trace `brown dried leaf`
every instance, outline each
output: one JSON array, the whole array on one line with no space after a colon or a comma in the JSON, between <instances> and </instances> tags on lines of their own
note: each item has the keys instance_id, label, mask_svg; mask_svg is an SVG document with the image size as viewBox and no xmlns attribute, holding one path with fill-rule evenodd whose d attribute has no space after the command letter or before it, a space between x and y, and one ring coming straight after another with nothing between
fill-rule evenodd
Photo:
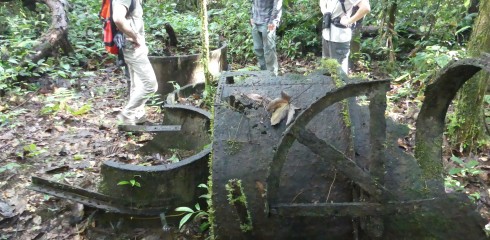
<instances>
[{"instance_id":1,"label":"brown dried leaf","mask_svg":"<svg viewBox=\"0 0 490 240\"><path fill-rule=\"evenodd\" d=\"M276 110L277 109L285 104L288 104L288 102L282 98L277 98L273 100L268 104L267 109L268 112L275 112Z\"/></svg>"},{"instance_id":2,"label":"brown dried leaf","mask_svg":"<svg viewBox=\"0 0 490 240\"><path fill-rule=\"evenodd\" d=\"M256 187L262 197L265 197L266 195L266 191L265 187L263 183L259 181L256 181Z\"/></svg>"},{"instance_id":3,"label":"brown dried leaf","mask_svg":"<svg viewBox=\"0 0 490 240\"><path fill-rule=\"evenodd\" d=\"M290 102L291 98L286 92L282 91L281 92L281 98L282 98L287 101Z\"/></svg>"},{"instance_id":4,"label":"brown dried leaf","mask_svg":"<svg viewBox=\"0 0 490 240\"><path fill-rule=\"evenodd\" d=\"M280 102L282 103L278 104L278 108L273 112L271 119L271 125L273 126L279 123L282 119L286 117L289 111L289 103L285 102Z\"/></svg>"},{"instance_id":5,"label":"brown dried leaf","mask_svg":"<svg viewBox=\"0 0 490 240\"><path fill-rule=\"evenodd\" d=\"M281 97L279 98L277 98L271 101L270 102L267 107L267 111L271 112L275 112L278 108L283 106L284 103L288 104L290 100L290 96L288 95L283 91L281 91Z\"/></svg>"},{"instance_id":6,"label":"brown dried leaf","mask_svg":"<svg viewBox=\"0 0 490 240\"><path fill-rule=\"evenodd\" d=\"M299 109L301 109L297 107L291 104L290 104L287 117L286 125L289 125L292 121L294 119L295 111Z\"/></svg>"}]
</instances>

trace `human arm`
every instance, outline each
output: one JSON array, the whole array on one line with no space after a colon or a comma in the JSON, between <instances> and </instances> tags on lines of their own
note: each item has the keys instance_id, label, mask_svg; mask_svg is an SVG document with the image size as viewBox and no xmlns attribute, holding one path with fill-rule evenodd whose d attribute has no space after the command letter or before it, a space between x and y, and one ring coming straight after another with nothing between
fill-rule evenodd
<instances>
[{"instance_id":1,"label":"human arm","mask_svg":"<svg viewBox=\"0 0 490 240\"><path fill-rule=\"evenodd\" d=\"M282 13L282 6L283 0L274 0L274 2L270 20L269 21L268 27L269 31L275 30L276 28L279 24Z\"/></svg>"},{"instance_id":2,"label":"human arm","mask_svg":"<svg viewBox=\"0 0 490 240\"><path fill-rule=\"evenodd\" d=\"M352 24L356 22L368 14L371 10L369 0L361 0L357 5L359 8L356 13L352 16L351 17L347 16L343 16L340 21L340 23L346 26L350 26Z\"/></svg>"},{"instance_id":3,"label":"human arm","mask_svg":"<svg viewBox=\"0 0 490 240\"><path fill-rule=\"evenodd\" d=\"M138 35L132 28L130 24L130 22L126 17L126 15L128 11L127 7L122 4L114 3L113 6L113 20L117 27L119 31L120 31L125 34L128 38L128 40L134 43L134 47L137 48L141 45L143 41L141 36Z\"/></svg>"},{"instance_id":4,"label":"human arm","mask_svg":"<svg viewBox=\"0 0 490 240\"><path fill-rule=\"evenodd\" d=\"M319 0L320 9L323 16L327 11L327 1L325 0Z\"/></svg>"}]
</instances>

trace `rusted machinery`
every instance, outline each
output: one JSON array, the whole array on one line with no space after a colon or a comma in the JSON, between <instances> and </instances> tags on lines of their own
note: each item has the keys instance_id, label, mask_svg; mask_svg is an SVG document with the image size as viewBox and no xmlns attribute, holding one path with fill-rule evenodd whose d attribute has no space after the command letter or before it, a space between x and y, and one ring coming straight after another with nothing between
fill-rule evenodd
<instances>
[{"instance_id":1,"label":"rusted machinery","mask_svg":"<svg viewBox=\"0 0 490 240\"><path fill-rule=\"evenodd\" d=\"M163 217L177 207L193 205L199 200L199 196L203 194L196 186L207 181L209 176L208 159L211 151L210 118L209 112L192 106L176 105L168 105L163 108L164 119L160 126L128 126L128 131L154 131L158 132L152 140L138 150L142 153L158 153L171 148L190 150L195 150L196 154L175 163L151 166L143 166L112 161L105 161L101 167L101 181L96 192L47 180L33 176L31 189L37 191L78 202L88 206L104 210L105 212L121 214L132 216L159 216ZM118 186L119 181L135 179L142 187L124 187Z\"/></svg>"},{"instance_id":2,"label":"rusted machinery","mask_svg":"<svg viewBox=\"0 0 490 240\"><path fill-rule=\"evenodd\" d=\"M490 71L490 56L462 60L449 64L427 88L423 105L417 119L416 146L415 157L398 148L396 139L408 135L408 127L386 118L386 92L391 88L388 80L341 79L337 74L330 75L323 71L317 71L307 76L291 75L276 77L264 72L229 72L222 75L215 98L211 167L212 208L210 212L215 239L486 239L483 229L484 221L464 194L444 192L441 148L445 116L450 103L461 86L479 70ZM101 193L90 192L35 178L32 186L34 190L73 200L111 212L135 215L158 215L171 211L173 207L189 205L196 200L198 194L193 190L208 177L209 170L204 159L211 150L205 147L210 118L200 119L207 114L184 110L168 124L180 124L194 147L205 149L199 154L201 160L190 160L177 166L165 166L150 170L107 162L102 170L107 186L117 184L119 178L109 177L115 175L129 178L135 174L144 175L142 181L156 184L151 196L144 193L128 202L121 199L126 193L101 187ZM275 126L271 126L271 113L266 110L270 101L281 96L281 92L288 93L290 109L296 109L292 123L286 125L286 118ZM158 136L146 148L149 152L160 144ZM181 179L191 179L192 183L182 185Z\"/></svg>"},{"instance_id":3,"label":"rusted machinery","mask_svg":"<svg viewBox=\"0 0 490 240\"><path fill-rule=\"evenodd\" d=\"M347 80L346 84L340 84L338 75L329 76L320 71L306 76L293 76L273 77L264 72L246 72L228 73L221 78L215 103L212 172L212 196L214 212L214 234L217 239L486 239L483 229L484 222L474 206L465 195L456 193L446 194L444 190L441 148L445 117L449 104L462 84L481 69L489 71L490 57L457 61L444 68L434 82L428 86L424 103L417 121L416 158L397 147L397 139L408 135L408 128L385 117L386 93L390 88L390 81ZM270 126L271 115L266 109L267 102L280 96L283 90L291 96L290 103L301 109L293 122L288 127L285 120L276 126Z\"/></svg>"}]
</instances>

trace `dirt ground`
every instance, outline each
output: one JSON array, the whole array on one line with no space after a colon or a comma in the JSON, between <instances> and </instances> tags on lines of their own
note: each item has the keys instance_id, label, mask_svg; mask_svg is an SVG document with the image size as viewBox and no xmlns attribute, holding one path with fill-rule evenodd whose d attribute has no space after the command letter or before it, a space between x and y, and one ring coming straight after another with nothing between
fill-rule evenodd
<instances>
[{"instance_id":1,"label":"dirt ground","mask_svg":"<svg viewBox=\"0 0 490 240\"><path fill-rule=\"evenodd\" d=\"M126 97L126 82L120 71L109 64L105 69L96 71L94 76L87 76L73 82L56 79L42 78L43 87L21 99L17 97L5 97L9 106L14 106L9 111L22 111L15 119L0 128L0 239L164 239L171 233L174 239L204 239L207 233L200 233L195 224L190 224L181 230L174 226L170 232L163 232L159 226L148 228L140 226L128 226L118 221L103 224L93 219L101 212L73 202L35 192L26 188L31 184L31 176L39 176L90 190L96 190L99 179L100 166L103 161L116 158L122 161L129 161L137 157L133 151L146 142L152 135L138 134L129 134L118 131L116 117ZM490 222L489 206L490 208L489 187L490 166L488 162L489 152L484 152L470 158L478 160L481 172L469 178L461 178L467 194L479 193L479 197L476 201L480 211ZM397 118L397 121L413 126L418 111L416 103L408 101L396 104L391 104L389 116ZM309 60L282 63L282 72L299 71L307 71L314 67ZM399 145L408 151L413 149L413 135L400 140ZM156 123L160 117L157 107L148 107L149 120ZM84 105L90 103L88 113L78 115L76 109L82 111ZM443 159L450 168L449 154ZM52 103L47 109L46 101Z\"/></svg>"}]
</instances>

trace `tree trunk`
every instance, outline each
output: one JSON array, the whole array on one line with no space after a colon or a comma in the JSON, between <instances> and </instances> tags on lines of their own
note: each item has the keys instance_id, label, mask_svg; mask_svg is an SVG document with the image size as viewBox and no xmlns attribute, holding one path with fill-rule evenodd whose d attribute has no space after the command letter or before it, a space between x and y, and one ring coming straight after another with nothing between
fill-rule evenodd
<instances>
[{"instance_id":1,"label":"tree trunk","mask_svg":"<svg viewBox=\"0 0 490 240\"><path fill-rule=\"evenodd\" d=\"M51 11L52 19L51 25L47 32L42 35L38 40L39 44L34 47L34 52L27 57L27 60L35 63L44 58L51 56L54 51L60 46L64 54L69 54L73 52L73 48L68 40L68 18L65 9L67 6L67 2L63 0L39 0L43 3L49 7Z\"/></svg>"},{"instance_id":2,"label":"tree trunk","mask_svg":"<svg viewBox=\"0 0 490 240\"><path fill-rule=\"evenodd\" d=\"M451 137L453 145L460 148L466 152L470 152L474 151L478 140L484 138L484 118L483 109L484 97L489 81L489 74L482 71L465 84L461 90L456 100L455 107L456 126L459 126ZM480 55L484 52L490 52L490 1L481 1L478 16L473 27L473 31L468 46L470 56L475 57Z\"/></svg>"},{"instance_id":3,"label":"tree trunk","mask_svg":"<svg viewBox=\"0 0 490 240\"><path fill-rule=\"evenodd\" d=\"M205 80L205 89L208 95L209 94L211 93L211 86L212 76L209 70L209 42L208 23L207 4L208 0L200 0L200 4L201 10L200 8L201 28L201 33L202 45L203 43L202 49L201 60L203 64Z\"/></svg>"}]
</instances>

